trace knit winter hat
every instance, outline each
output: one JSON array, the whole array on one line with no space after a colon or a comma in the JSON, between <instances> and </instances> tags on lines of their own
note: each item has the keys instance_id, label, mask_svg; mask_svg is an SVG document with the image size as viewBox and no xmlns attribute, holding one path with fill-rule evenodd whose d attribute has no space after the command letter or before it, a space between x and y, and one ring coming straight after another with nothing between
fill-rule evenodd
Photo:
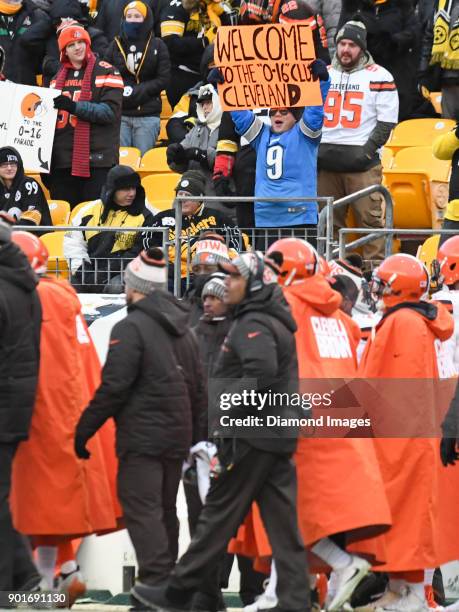
<instances>
[{"instance_id":1,"label":"knit winter hat","mask_svg":"<svg viewBox=\"0 0 459 612\"><path fill-rule=\"evenodd\" d=\"M363 51L367 51L367 31L365 25L361 22L352 20L345 23L338 33L336 37L336 43L338 44L341 40L346 39L350 40L357 44Z\"/></svg>"},{"instance_id":2,"label":"knit winter hat","mask_svg":"<svg viewBox=\"0 0 459 612\"><path fill-rule=\"evenodd\" d=\"M62 54L65 50L68 44L77 41L84 41L90 49L91 45L91 41L90 37L88 33L82 26L73 24L69 25L63 24L62 28L58 28L58 42L59 50Z\"/></svg>"},{"instance_id":3,"label":"knit winter hat","mask_svg":"<svg viewBox=\"0 0 459 612\"><path fill-rule=\"evenodd\" d=\"M219 263L219 268L224 272L231 274L239 274L248 281L247 289L249 294L260 290L266 285L278 282L272 264L266 265L265 261L261 252L252 251L241 254L229 263Z\"/></svg>"},{"instance_id":4,"label":"knit winter hat","mask_svg":"<svg viewBox=\"0 0 459 612\"><path fill-rule=\"evenodd\" d=\"M201 296L202 300L209 295L214 296L223 301L226 289L224 280L220 278L211 278L204 286Z\"/></svg>"},{"instance_id":5,"label":"knit winter hat","mask_svg":"<svg viewBox=\"0 0 459 612\"><path fill-rule=\"evenodd\" d=\"M189 170L184 173L180 179L175 189L176 193L179 191L185 191L193 196L203 196L205 193L205 178L202 173L196 170Z\"/></svg>"},{"instance_id":6,"label":"knit winter hat","mask_svg":"<svg viewBox=\"0 0 459 612\"><path fill-rule=\"evenodd\" d=\"M203 264L213 265L222 262L230 262L230 259L228 249L223 237L214 233L208 232L201 237L195 244L195 254L192 261L192 266Z\"/></svg>"},{"instance_id":7,"label":"knit winter hat","mask_svg":"<svg viewBox=\"0 0 459 612\"><path fill-rule=\"evenodd\" d=\"M8 162L19 164L19 159L17 154L15 150L14 150L9 147L3 147L1 148L0 149L0 164L2 164Z\"/></svg>"},{"instance_id":8,"label":"knit winter hat","mask_svg":"<svg viewBox=\"0 0 459 612\"><path fill-rule=\"evenodd\" d=\"M142 251L127 267L124 274L124 281L126 286L144 295L148 295L157 289L166 289L167 283L167 273L166 264L163 251L159 247L154 247L147 250Z\"/></svg>"},{"instance_id":9,"label":"knit winter hat","mask_svg":"<svg viewBox=\"0 0 459 612\"><path fill-rule=\"evenodd\" d=\"M140 177L138 173L129 166L123 165L117 165L110 169L107 175L105 184L102 190L102 199L104 202L108 202L116 191L120 189L126 189L132 187L138 189L141 185Z\"/></svg>"},{"instance_id":10,"label":"knit winter hat","mask_svg":"<svg viewBox=\"0 0 459 612\"><path fill-rule=\"evenodd\" d=\"M144 20L147 16L147 7L142 1L138 0L132 0L134 1L128 3L124 9L124 17L126 17L127 12L131 9L135 9L140 13L141 13L144 18Z\"/></svg>"}]
</instances>

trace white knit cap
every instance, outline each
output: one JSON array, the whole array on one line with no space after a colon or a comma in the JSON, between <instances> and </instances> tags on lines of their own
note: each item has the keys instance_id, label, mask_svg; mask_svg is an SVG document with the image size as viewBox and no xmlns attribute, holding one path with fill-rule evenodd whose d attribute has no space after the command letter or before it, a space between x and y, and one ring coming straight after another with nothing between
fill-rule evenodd
<instances>
[{"instance_id":1,"label":"white knit cap","mask_svg":"<svg viewBox=\"0 0 459 612\"><path fill-rule=\"evenodd\" d=\"M134 290L145 295L152 293L156 289L166 289L167 285L167 273L166 264L163 251L159 247L154 247L147 250L142 251L135 259L130 262L125 271L124 278L125 285Z\"/></svg>"}]
</instances>

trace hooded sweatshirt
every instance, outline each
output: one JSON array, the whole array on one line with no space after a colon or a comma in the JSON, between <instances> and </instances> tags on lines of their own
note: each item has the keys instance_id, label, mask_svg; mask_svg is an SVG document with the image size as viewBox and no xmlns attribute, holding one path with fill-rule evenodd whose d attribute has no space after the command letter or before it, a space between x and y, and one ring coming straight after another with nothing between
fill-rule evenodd
<instances>
[{"instance_id":1,"label":"hooded sweatshirt","mask_svg":"<svg viewBox=\"0 0 459 612\"><path fill-rule=\"evenodd\" d=\"M164 291L157 290L128 307L128 316L116 324L111 334L110 346L102 376L102 382L93 399L79 421L76 434L88 438L94 434L108 418L114 417L116 423L117 453L120 457L129 452L180 459L185 458L193 439L193 428L198 422L206 400L196 338L188 325L188 307Z\"/></svg>"},{"instance_id":2,"label":"hooded sweatshirt","mask_svg":"<svg viewBox=\"0 0 459 612\"><path fill-rule=\"evenodd\" d=\"M64 255L69 262L72 271L76 271L81 265L83 260L89 261L98 258L110 258L111 269L115 270L116 258L132 259L138 255L142 248L141 232L100 232L97 227L151 227L153 220L153 215L145 205L145 190L140 184L136 189L136 195L131 205L123 208L114 202L114 195L117 190L122 188L125 177L124 170L112 169L109 176L114 179L112 184L103 188L101 199L90 202L79 211L72 220L72 225L87 227L84 232L71 231L64 235ZM107 266L107 262L99 261L98 266ZM135 174L133 170L128 176Z\"/></svg>"},{"instance_id":3,"label":"hooded sweatshirt","mask_svg":"<svg viewBox=\"0 0 459 612\"><path fill-rule=\"evenodd\" d=\"M197 121L193 128L188 132L180 144L186 151L192 148L196 148L205 153L205 157L202 161L191 160L184 163L170 163L171 170L182 173L188 170L199 170L203 172L206 177L206 195L214 195L212 176L216 153L220 123L222 115L222 111L219 97L217 92L212 85L205 85L204 87L212 91L212 103L213 107L211 112L206 118L202 108L202 103L198 102L196 104Z\"/></svg>"},{"instance_id":4,"label":"hooded sweatshirt","mask_svg":"<svg viewBox=\"0 0 459 612\"><path fill-rule=\"evenodd\" d=\"M15 243L10 242L0 243L0 443L13 443L27 438L34 404L39 368L39 349L41 318L41 307L36 291L38 279L32 270L26 257Z\"/></svg>"},{"instance_id":5,"label":"hooded sweatshirt","mask_svg":"<svg viewBox=\"0 0 459 612\"><path fill-rule=\"evenodd\" d=\"M16 157L18 161L18 166L16 175L10 188L7 188L2 179L0 179L0 210L5 211L16 219L19 224L24 225L40 225L49 226L53 225L47 201L42 189L38 182L31 177L25 175L22 158L17 150L12 147L2 147L0 151Z\"/></svg>"}]
</instances>

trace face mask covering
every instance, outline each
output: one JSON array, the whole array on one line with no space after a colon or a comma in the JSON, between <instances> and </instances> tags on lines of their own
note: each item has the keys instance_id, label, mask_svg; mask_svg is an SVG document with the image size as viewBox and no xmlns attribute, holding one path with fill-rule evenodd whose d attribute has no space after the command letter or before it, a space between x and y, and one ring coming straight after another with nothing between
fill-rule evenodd
<instances>
[{"instance_id":1,"label":"face mask covering","mask_svg":"<svg viewBox=\"0 0 459 612\"><path fill-rule=\"evenodd\" d=\"M124 31L128 39L134 39L139 36L143 23L144 22L124 22Z\"/></svg>"},{"instance_id":2,"label":"face mask covering","mask_svg":"<svg viewBox=\"0 0 459 612\"><path fill-rule=\"evenodd\" d=\"M202 275L193 275L192 283L191 286L195 291L197 296L201 296L202 291L204 287L204 286L209 279L210 278L210 274L204 274Z\"/></svg>"}]
</instances>

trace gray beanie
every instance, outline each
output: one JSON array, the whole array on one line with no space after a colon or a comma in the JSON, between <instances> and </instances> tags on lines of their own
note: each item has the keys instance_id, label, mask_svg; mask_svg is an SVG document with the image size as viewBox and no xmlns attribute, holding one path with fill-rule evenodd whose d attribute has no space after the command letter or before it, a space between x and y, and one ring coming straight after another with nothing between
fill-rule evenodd
<instances>
[{"instance_id":1,"label":"gray beanie","mask_svg":"<svg viewBox=\"0 0 459 612\"><path fill-rule=\"evenodd\" d=\"M167 271L163 251L159 247L154 247L140 253L140 255L130 262L125 271L124 276L125 285L134 290L147 296L156 289L161 289L165 290L167 287Z\"/></svg>"},{"instance_id":2,"label":"gray beanie","mask_svg":"<svg viewBox=\"0 0 459 612\"><path fill-rule=\"evenodd\" d=\"M367 51L367 31L365 25L360 21L356 21L352 20L345 23L336 36L336 41L337 45L342 39L348 39L352 41L358 45L363 51Z\"/></svg>"},{"instance_id":3,"label":"gray beanie","mask_svg":"<svg viewBox=\"0 0 459 612\"><path fill-rule=\"evenodd\" d=\"M214 277L209 280L204 286L201 296L202 300L208 295L214 296L223 301L226 289L225 286L225 282L223 279Z\"/></svg>"}]
</instances>

